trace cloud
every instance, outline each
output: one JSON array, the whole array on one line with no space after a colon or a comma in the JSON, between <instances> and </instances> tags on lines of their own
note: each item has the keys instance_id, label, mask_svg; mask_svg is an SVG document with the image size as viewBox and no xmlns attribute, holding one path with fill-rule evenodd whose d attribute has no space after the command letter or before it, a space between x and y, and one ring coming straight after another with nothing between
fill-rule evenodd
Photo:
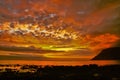
<instances>
[{"instance_id":1,"label":"cloud","mask_svg":"<svg viewBox=\"0 0 120 80\"><path fill-rule=\"evenodd\" d=\"M34 45L34 47L40 48L41 46L39 45L44 44L45 44L49 46L52 45L66 45L78 47L84 47L84 46L94 51L101 50L104 48L106 48L119 45L120 33L120 29L119 25L120 21L120 0L69 0L0 0L0 23L1 21L0 28L0 42L4 42L11 43L11 45L16 44L21 46L21 44L25 44ZM51 31L47 31L47 27L53 25L53 31L54 33L48 37L43 36L44 32L42 36L38 36L39 33L36 30L37 35L33 32L27 29L30 33L25 35L12 35L7 33L7 31L12 33L13 28L10 28L10 27L6 29L7 23L14 21L19 21L26 22L22 27L20 22L20 24L14 23L18 26L19 24L19 31L24 32L24 28L22 31L22 28L30 23L32 23L33 24L36 17L39 17L40 14L44 17L39 19L44 19L46 20L42 22L42 26L38 26L41 28L46 28L43 31L51 34ZM69 53L56 51L39 49L33 48L27 47L29 48L23 47L6 47L0 46L0 49L4 51L13 52L14 56L25 56L22 54L15 54L15 52L32 52L37 54L32 54L34 55L38 54L37 53L44 54L50 57L51 56L68 56L73 55L77 56L93 54L91 52L82 50L74 51ZM68 35L62 33L66 33L65 32L70 34L70 38L72 35L72 39L61 39L60 37L68 36ZM54 14L58 15L53 20L53 22L51 18L48 19L49 16L45 16L50 14ZM1 30L4 26L5 32L4 31L3 35ZM62 25L62 31L57 31L59 30ZM53 35L57 36L57 39L52 37L54 36ZM73 37L74 35L74 40L73 41ZM61 34L56 34L59 33ZM31 55L30 53L28 54Z\"/></svg>"},{"instance_id":2,"label":"cloud","mask_svg":"<svg viewBox=\"0 0 120 80\"><path fill-rule=\"evenodd\" d=\"M25 52L30 53L38 53L42 54L50 52L50 53L54 52L58 53L56 52L61 52L61 51L47 50L45 50L41 48L35 48L34 46L24 47L20 47L9 45L5 46L3 45L1 46L0 44L0 50L3 51L17 52L23 52L27 53Z\"/></svg>"},{"instance_id":3,"label":"cloud","mask_svg":"<svg viewBox=\"0 0 120 80\"><path fill-rule=\"evenodd\" d=\"M50 59L42 56L32 56L26 55L28 56L20 55L0 55L0 60L46 60Z\"/></svg>"}]
</instances>

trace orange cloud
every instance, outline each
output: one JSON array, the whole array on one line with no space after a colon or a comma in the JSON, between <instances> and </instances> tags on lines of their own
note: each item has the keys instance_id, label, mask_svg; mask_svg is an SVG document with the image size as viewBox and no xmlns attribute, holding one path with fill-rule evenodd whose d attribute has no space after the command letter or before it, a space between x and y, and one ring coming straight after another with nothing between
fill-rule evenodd
<instances>
[{"instance_id":1,"label":"orange cloud","mask_svg":"<svg viewBox=\"0 0 120 80\"><path fill-rule=\"evenodd\" d=\"M86 26L91 26L91 30L92 29L96 29L96 25L97 26L105 24L104 25L108 22L105 22L111 18L109 17L113 17L111 16L116 15L117 16L115 13L116 8L120 7L119 2L117 1L114 3L113 3L105 5L106 6L100 9L98 9L94 11L88 15L87 15L85 19L84 17L84 21L83 25ZM112 19L111 19L112 21L114 20ZM92 27L93 27L94 28L92 28Z\"/></svg>"},{"instance_id":2,"label":"orange cloud","mask_svg":"<svg viewBox=\"0 0 120 80\"><path fill-rule=\"evenodd\" d=\"M100 50L111 47L115 44L114 43L120 39L120 37L116 35L107 33L106 34L98 35L99 36L86 35L85 39L83 41L84 43L88 43L89 44L89 48L96 51L99 50Z\"/></svg>"}]
</instances>

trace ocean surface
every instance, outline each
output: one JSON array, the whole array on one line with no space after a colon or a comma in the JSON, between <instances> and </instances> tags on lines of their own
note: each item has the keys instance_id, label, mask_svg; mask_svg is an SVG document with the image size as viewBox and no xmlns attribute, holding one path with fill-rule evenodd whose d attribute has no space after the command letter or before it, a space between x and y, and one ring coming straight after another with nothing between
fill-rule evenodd
<instances>
[{"instance_id":1,"label":"ocean surface","mask_svg":"<svg viewBox=\"0 0 120 80\"><path fill-rule=\"evenodd\" d=\"M114 65L119 64L120 66L120 60L116 61L118 60L85 60L81 61L83 60L79 61L39 61L25 60L0 60L0 64L14 64L27 65L25 64L30 65L41 65L46 66L47 65L52 66L50 65L58 66L62 66L60 65L65 66L79 66L92 64L103 65Z\"/></svg>"}]
</instances>

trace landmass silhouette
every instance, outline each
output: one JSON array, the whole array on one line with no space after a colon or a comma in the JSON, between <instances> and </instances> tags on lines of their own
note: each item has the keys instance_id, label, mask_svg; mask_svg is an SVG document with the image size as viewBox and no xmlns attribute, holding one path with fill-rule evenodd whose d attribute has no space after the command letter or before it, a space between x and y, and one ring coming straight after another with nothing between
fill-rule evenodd
<instances>
[{"instance_id":1,"label":"landmass silhouette","mask_svg":"<svg viewBox=\"0 0 120 80\"><path fill-rule=\"evenodd\" d=\"M112 48L108 48L103 50L96 56L91 60L120 60L120 47L110 47Z\"/></svg>"},{"instance_id":2,"label":"landmass silhouette","mask_svg":"<svg viewBox=\"0 0 120 80\"><path fill-rule=\"evenodd\" d=\"M21 65L17 64L15 65L6 65L0 64L0 67L4 67L1 69L0 70L0 80L120 80L120 65L113 65L99 66L95 64L86 65L80 66L46 66L30 65ZM13 66L16 68L15 69L13 68L9 68ZM16 67L20 67L21 68L17 68ZM5 67L7 68L4 68Z\"/></svg>"}]
</instances>

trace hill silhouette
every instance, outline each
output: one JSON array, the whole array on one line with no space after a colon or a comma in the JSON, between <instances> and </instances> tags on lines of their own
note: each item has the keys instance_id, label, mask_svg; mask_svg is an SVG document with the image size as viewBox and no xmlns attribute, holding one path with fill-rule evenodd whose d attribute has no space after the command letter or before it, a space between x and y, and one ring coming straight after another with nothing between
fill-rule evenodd
<instances>
[{"instance_id":1,"label":"hill silhouette","mask_svg":"<svg viewBox=\"0 0 120 80\"><path fill-rule=\"evenodd\" d=\"M99 54L92 59L93 60L120 60L120 47L111 47L113 48L108 48L101 51L100 54Z\"/></svg>"}]
</instances>

